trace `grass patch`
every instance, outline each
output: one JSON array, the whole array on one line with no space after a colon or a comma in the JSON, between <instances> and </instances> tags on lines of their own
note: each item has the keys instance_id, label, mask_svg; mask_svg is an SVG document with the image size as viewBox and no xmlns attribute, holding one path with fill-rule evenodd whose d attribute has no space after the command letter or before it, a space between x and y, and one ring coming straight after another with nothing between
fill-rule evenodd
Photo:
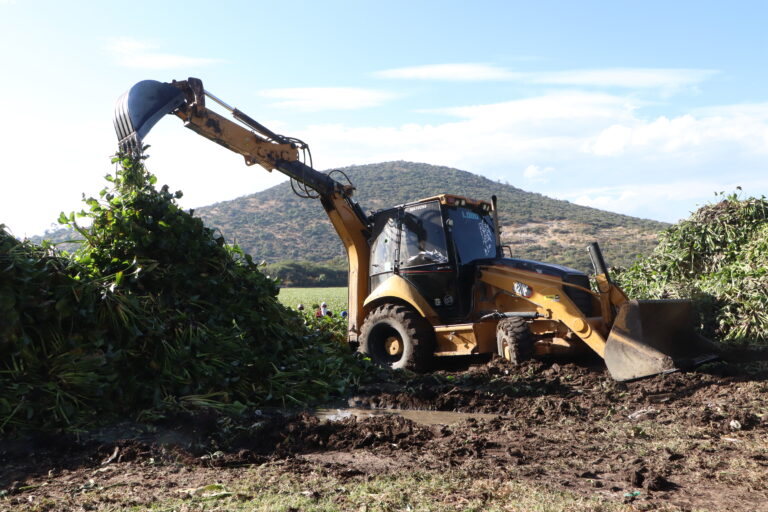
<instances>
[{"instance_id":1,"label":"grass patch","mask_svg":"<svg viewBox=\"0 0 768 512\"><path fill-rule=\"evenodd\" d=\"M169 497L169 499L126 509L131 510L171 511L176 510L280 511L327 512L345 510L373 512L396 511L519 511L558 512L563 510L576 511L624 512L637 509L617 498L603 497L587 498L541 485L510 480L506 481L469 474L464 471L442 473L409 471L404 473L351 478L345 478L316 471L300 475L288 473L269 464L245 471L239 478L224 484L216 483L182 493L183 497Z\"/></svg>"}]
</instances>

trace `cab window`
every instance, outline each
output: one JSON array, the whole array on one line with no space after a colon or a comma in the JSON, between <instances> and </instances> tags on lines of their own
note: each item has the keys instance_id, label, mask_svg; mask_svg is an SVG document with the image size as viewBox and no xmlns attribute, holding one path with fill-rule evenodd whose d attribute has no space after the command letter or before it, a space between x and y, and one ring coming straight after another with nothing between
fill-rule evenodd
<instances>
[{"instance_id":1,"label":"cab window","mask_svg":"<svg viewBox=\"0 0 768 512\"><path fill-rule=\"evenodd\" d=\"M461 264L466 264L478 259L496 258L497 249L493 221L491 216L486 213L473 210L468 207L447 207L448 218L450 219L453 238Z\"/></svg>"},{"instance_id":2,"label":"cab window","mask_svg":"<svg viewBox=\"0 0 768 512\"><path fill-rule=\"evenodd\" d=\"M398 235L397 222L397 210L392 210L387 212L383 212L377 215L373 229L373 239L371 243L370 275L374 275L393 271L396 257Z\"/></svg>"},{"instance_id":3,"label":"cab window","mask_svg":"<svg viewBox=\"0 0 768 512\"><path fill-rule=\"evenodd\" d=\"M448 253L446 247L446 240L441 209L438 201L404 207L402 215L401 224L401 234L399 260L400 267L405 268L448 263Z\"/></svg>"}]
</instances>

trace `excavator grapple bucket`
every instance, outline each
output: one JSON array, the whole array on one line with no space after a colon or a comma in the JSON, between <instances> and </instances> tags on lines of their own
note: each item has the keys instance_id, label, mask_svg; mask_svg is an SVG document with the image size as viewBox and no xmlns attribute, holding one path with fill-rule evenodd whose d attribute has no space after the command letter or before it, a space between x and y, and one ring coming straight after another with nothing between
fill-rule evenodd
<instances>
[{"instance_id":1,"label":"excavator grapple bucket","mask_svg":"<svg viewBox=\"0 0 768 512\"><path fill-rule=\"evenodd\" d=\"M718 350L713 342L702 337L694 331L692 304L686 300L632 300L622 305L619 310L605 347L604 358L611 376L617 381L626 381L691 367L719 358Z\"/></svg>"},{"instance_id":2,"label":"excavator grapple bucket","mask_svg":"<svg viewBox=\"0 0 768 512\"><path fill-rule=\"evenodd\" d=\"M173 85L152 80L146 80L137 83L121 96L118 100L115 108L114 121L120 148L125 151L140 152L142 139L162 117L184 104L185 98L181 90Z\"/></svg>"}]
</instances>

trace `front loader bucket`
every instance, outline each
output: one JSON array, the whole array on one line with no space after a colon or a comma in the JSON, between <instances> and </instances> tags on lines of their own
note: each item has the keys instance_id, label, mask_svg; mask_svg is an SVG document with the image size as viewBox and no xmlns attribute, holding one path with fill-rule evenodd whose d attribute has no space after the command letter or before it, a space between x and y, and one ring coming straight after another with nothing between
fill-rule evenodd
<instances>
[{"instance_id":1,"label":"front loader bucket","mask_svg":"<svg viewBox=\"0 0 768 512\"><path fill-rule=\"evenodd\" d=\"M181 90L173 85L152 80L146 80L137 83L119 98L115 107L114 122L120 148L125 151L136 152L141 151L141 141L154 125L164 116L184 104L185 98Z\"/></svg>"},{"instance_id":2,"label":"front loader bucket","mask_svg":"<svg viewBox=\"0 0 768 512\"><path fill-rule=\"evenodd\" d=\"M692 367L719 358L718 351L713 342L697 334L693 328L694 322L691 302L686 300L650 300L640 301L634 300L623 304L619 310L605 347L604 358L611 376L618 381L626 381L653 375L672 372L680 369Z\"/></svg>"}]
</instances>

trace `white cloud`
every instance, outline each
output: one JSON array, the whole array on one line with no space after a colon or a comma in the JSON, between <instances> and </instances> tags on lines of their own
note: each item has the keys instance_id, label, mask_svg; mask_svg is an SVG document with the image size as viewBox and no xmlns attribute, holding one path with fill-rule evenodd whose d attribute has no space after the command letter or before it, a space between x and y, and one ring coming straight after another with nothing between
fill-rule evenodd
<instances>
[{"instance_id":1,"label":"white cloud","mask_svg":"<svg viewBox=\"0 0 768 512\"><path fill-rule=\"evenodd\" d=\"M7 142L4 158L5 168L13 171L3 175L7 182L0 189L0 223L5 223L15 236L21 237L39 234L52 227L59 227L56 222L60 212L80 211L84 206L81 200L81 194L96 195L106 182L99 179L113 168L109 159L115 148L115 137L108 118L96 123L74 118L63 120L57 117L49 117L46 121L46 127L54 133L88 134L82 138L88 141L88 152L61 137L50 137L46 142L46 150L62 159L54 173L49 166L41 164L41 159L29 156L39 154L39 145L34 137L27 136L37 128L40 117L33 115L21 116L16 114L20 109L12 106L3 112L10 112L14 121L12 126L0 127L0 139ZM27 113L36 111L34 105Z\"/></svg>"},{"instance_id":2,"label":"white cloud","mask_svg":"<svg viewBox=\"0 0 768 512\"><path fill-rule=\"evenodd\" d=\"M506 181L532 191L622 213L671 221L685 216L698 205L711 200L713 190L731 191L740 184L748 195L768 194L768 179L762 180L768 165L768 104L725 106L694 110L691 114L643 116L642 104L620 95L562 91L500 103L462 106L438 111L451 117L432 123L405 123L398 126L329 124L308 126L264 120L267 126L310 142L316 169L395 160L407 160L452 166ZM30 115L29 107L8 101L1 106L15 122L0 128L0 139L8 141L5 159L14 181L0 191L0 221L9 224L17 235L39 233L63 210L79 209L80 192L95 193L101 186L98 178L109 165L107 159L114 146L114 134L107 115L95 126L50 126L52 132L78 132L90 141L86 158L64 138L49 150L67 164L52 176L43 175L38 161L29 158L37 141L23 135L34 132L39 115ZM183 206L200 206L254 192L285 179L280 173L245 167L239 156L184 129L174 117L156 127L146 141L153 145L149 164L161 182L184 191ZM295 101L303 108L335 105L366 104L344 87L324 93L274 94L276 100ZM39 190L38 204L33 207L18 202L18 190ZM216 169L216 180L210 180L211 170ZM49 185L39 188L40 179Z\"/></svg>"},{"instance_id":3,"label":"white cloud","mask_svg":"<svg viewBox=\"0 0 768 512\"><path fill-rule=\"evenodd\" d=\"M125 55L145 52L156 49L156 45L151 44L145 41L141 41L131 38L119 38L111 41L107 46L107 50L119 55Z\"/></svg>"},{"instance_id":4,"label":"white cloud","mask_svg":"<svg viewBox=\"0 0 768 512\"><path fill-rule=\"evenodd\" d=\"M625 68L581 69L552 72L517 72L501 67L484 63L453 63L407 67L378 71L373 75L382 78L444 81L509 81L541 85L612 87L635 89L657 88L670 92L682 87L695 85L707 80L719 72L715 70L676 68Z\"/></svg>"},{"instance_id":5,"label":"white cloud","mask_svg":"<svg viewBox=\"0 0 768 512\"><path fill-rule=\"evenodd\" d=\"M153 69L165 69L191 67L209 65L220 61L216 59L194 57L158 52L156 45L130 38L120 38L112 41L107 45L107 51L115 57L118 64L123 67Z\"/></svg>"},{"instance_id":6,"label":"white cloud","mask_svg":"<svg viewBox=\"0 0 768 512\"><path fill-rule=\"evenodd\" d=\"M444 109L439 112L456 117L447 122L431 124L410 123L399 126L348 126L340 123L310 126L296 133L288 126L285 131L310 142L318 168L396 160L406 160L452 166L517 184L526 183L526 189L588 205L637 216L673 221L686 216L699 205L710 201L714 190L730 191L740 184L748 195L768 194L768 180L757 180L768 168L768 119L742 115L737 108L730 117L728 108L719 108L720 116L698 116L691 115L642 117L642 108L622 96L580 93L554 93L515 101ZM608 184L612 187L585 188L590 183Z\"/></svg>"},{"instance_id":7,"label":"white cloud","mask_svg":"<svg viewBox=\"0 0 768 512\"><path fill-rule=\"evenodd\" d=\"M526 167L523 172L523 177L529 181L536 182L545 183L549 181L547 175L554 171L554 167L541 167L532 164Z\"/></svg>"},{"instance_id":8,"label":"white cloud","mask_svg":"<svg viewBox=\"0 0 768 512\"><path fill-rule=\"evenodd\" d=\"M716 70L661 68L606 68L608 69L570 70L557 72L527 73L524 80L536 84L566 85L579 86L599 86L629 88L676 88L698 84L710 78L716 74Z\"/></svg>"},{"instance_id":9,"label":"white cloud","mask_svg":"<svg viewBox=\"0 0 768 512\"><path fill-rule=\"evenodd\" d=\"M456 63L452 64L442 64L408 67L385 70L375 72L374 76L382 78L452 81L478 81L511 80L519 79L522 75L493 65L481 63Z\"/></svg>"},{"instance_id":10,"label":"white cloud","mask_svg":"<svg viewBox=\"0 0 768 512\"><path fill-rule=\"evenodd\" d=\"M320 87L316 88L292 88L263 90L259 92L264 97L282 100L275 103L274 106L282 108L288 108L307 111L332 110L351 110L377 106L395 97L393 93L379 90L347 87Z\"/></svg>"},{"instance_id":11,"label":"white cloud","mask_svg":"<svg viewBox=\"0 0 768 512\"><path fill-rule=\"evenodd\" d=\"M746 103L733 105L713 106L694 109L693 114L696 115L708 117L746 117L759 120L768 121L768 103Z\"/></svg>"},{"instance_id":12,"label":"white cloud","mask_svg":"<svg viewBox=\"0 0 768 512\"><path fill-rule=\"evenodd\" d=\"M456 107L431 110L433 112L495 124L504 124L538 122L556 119L559 123L566 120L582 119L591 121L606 119L631 119L633 110L637 109L637 104L619 96L597 93L575 92L556 92L548 94L516 100L491 104Z\"/></svg>"},{"instance_id":13,"label":"white cloud","mask_svg":"<svg viewBox=\"0 0 768 512\"><path fill-rule=\"evenodd\" d=\"M606 156L617 155L624 151L631 141L632 135L632 129L621 125L612 125L604 130L590 143L584 148L595 155Z\"/></svg>"},{"instance_id":14,"label":"white cloud","mask_svg":"<svg viewBox=\"0 0 768 512\"><path fill-rule=\"evenodd\" d=\"M637 106L623 97L604 94L572 93L555 93L508 102L441 109L440 113L455 116L458 120L437 124L408 124L397 127L350 127L338 124L309 126L300 137L316 145L322 144L339 156L345 155L346 162L335 162L331 165L377 161L402 158L431 162L442 161L472 169L479 162L510 162L524 169L533 160L546 160L562 171L564 167L572 167L574 160L595 162L595 157L617 157L631 153L633 166L644 159L652 163L662 157L668 161L679 160L687 165L694 161L703 162L714 155L732 153L747 157L763 158L768 151L768 123L759 119L739 117L715 117L699 118L689 115L645 119L639 116Z\"/></svg>"},{"instance_id":15,"label":"white cloud","mask_svg":"<svg viewBox=\"0 0 768 512\"><path fill-rule=\"evenodd\" d=\"M616 186L599 187L577 190L562 197L580 205L646 218L662 218L673 222L686 217L693 211L704 204L717 200L715 193L721 191L727 193L736 192L736 188L745 184L731 179L717 180L709 178L702 180L681 180L658 183L632 183ZM750 183L750 188L768 188L768 179Z\"/></svg>"},{"instance_id":16,"label":"white cloud","mask_svg":"<svg viewBox=\"0 0 768 512\"><path fill-rule=\"evenodd\" d=\"M690 152L696 150L707 152L714 146L735 145L744 150L758 154L768 154L768 117L742 115L741 110L734 110L731 116L722 115L698 118L688 114L672 118L661 116L653 120L633 119L628 123L611 125L588 139L584 146L584 151L599 156L616 156L631 153L678 153L683 151ZM721 114L726 114L727 110L722 110Z\"/></svg>"},{"instance_id":17,"label":"white cloud","mask_svg":"<svg viewBox=\"0 0 768 512\"><path fill-rule=\"evenodd\" d=\"M221 146L203 138L188 129L177 119L169 117L155 126L144 142L151 144L147 168L158 176L158 184L168 184L172 190L182 189L184 195L180 202L184 208L194 208L250 194L286 180L285 175L277 171L269 172L257 165L249 167L244 164L243 157ZM273 126L270 122L267 126Z\"/></svg>"},{"instance_id":18,"label":"white cloud","mask_svg":"<svg viewBox=\"0 0 768 512\"><path fill-rule=\"evenodd\" d=\"M10 113L15 122L0 124L0 139L8 142L4 155L4 169L13 170L3 174L4 183L0 190L0 223L5 224L19 237L41 234L52 226L57 227L56 220L61 212L79 211L85 207L81 200L81 194L98 197L98 191L109 184L101 177L115 170L109 159L116 149L116 138L109 115L99 116L97 123L78 119L59 117L46 119L46 126L53 133L75 133L88 141L86 150L66 137L50 137L46 142L46 150L55 155L59 163L54 167L42 164L40 159L29 156L39 154L39 140L28 135L39 129L39 120L45 114L31 115L27 105L10 106L0 102L3 112ZM286 180L280 172L268 172L259 166L247 167L242 157L185 129L181 121L173 116L167 116L150 133L144 141L151 145L146 167L158 177L158 186L168 184L172 191L181 190L185 193L179 203L185 208L194 208L252 193Z\"/></svg>"},{"instance_id":19,"label":"white cloud","mask_svg":"<svg viewBox=\"0 0 768 512\"><path fill-rule=\"evenodd\" d=\"M600 187L577 190L568 196L571 201L578 204L616 211L623 209L621 205L633 204L636 209L641 210L644 205L659 201L682 200L695 198L705 195L711 195L716 188L724 186L723 184L703 181L680 181L676 182L646 184L638 183L633 183L625 185Z\"/></svg>"}]
</instances>

